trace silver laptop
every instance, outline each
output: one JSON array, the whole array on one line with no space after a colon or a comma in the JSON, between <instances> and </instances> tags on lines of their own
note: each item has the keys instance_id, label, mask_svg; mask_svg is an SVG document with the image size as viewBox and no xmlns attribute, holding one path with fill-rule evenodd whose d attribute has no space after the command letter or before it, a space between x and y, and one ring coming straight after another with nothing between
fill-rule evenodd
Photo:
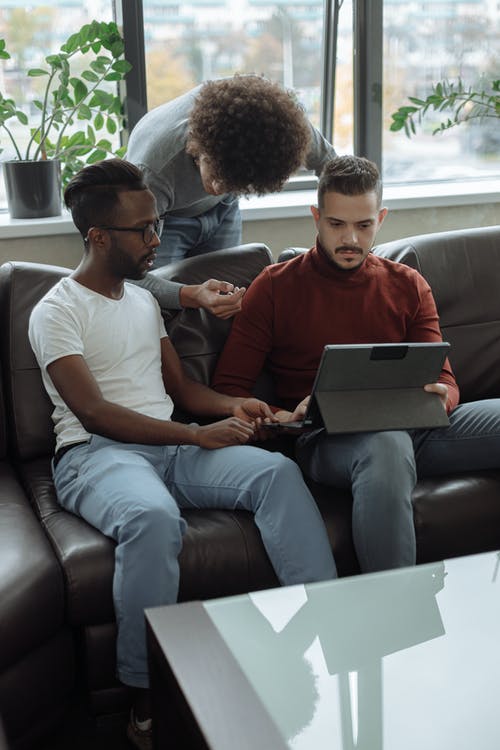
<instances>
[{"instance_id":1,"label":"silver laptop","mask_svg":"<svg viewBox=\"0 0 500 750\"><path fill-rule=\"evenodd\" d=\"M316 375L308 408L303 421L286 423L280 427L285 431L312 429L324 427L329 434L387 430L435 428L449 426L449 420L438 394L424 392L424 384L437 382L450 347L448 342L335 345L325 346Z\"/></svg>"}]
</instances>

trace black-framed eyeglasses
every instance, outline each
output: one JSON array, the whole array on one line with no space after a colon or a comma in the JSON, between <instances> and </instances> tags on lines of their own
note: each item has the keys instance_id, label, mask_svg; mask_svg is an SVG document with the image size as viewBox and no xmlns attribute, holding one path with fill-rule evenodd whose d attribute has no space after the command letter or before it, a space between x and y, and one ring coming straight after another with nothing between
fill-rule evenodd
<instances>
[{"instance_id":1,"label":"black-framed eyeglasses","mask_svg":"<svg viewBox=\"0 0 500 750\"><path fill-rule=\"evenodd\" d=\"M163 230L164 220L163 218L158 218L153 222L148 224L143 227L130 227L108 226L100 226L95 228L106 230L121 231L138 232L142 233L142 236L144 244L149 244L153 240L155 233L159 239L160 238Z\"/></svg>"}]
</instances>

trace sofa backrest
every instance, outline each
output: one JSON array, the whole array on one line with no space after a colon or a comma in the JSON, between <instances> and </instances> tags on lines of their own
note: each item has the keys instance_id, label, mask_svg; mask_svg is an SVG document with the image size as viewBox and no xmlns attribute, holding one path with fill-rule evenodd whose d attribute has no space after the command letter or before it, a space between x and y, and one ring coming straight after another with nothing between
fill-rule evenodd
<instances>
[{"instance_id":1,"label":"sofa backrest","mask_svg":"<svg viewBox=\"0 0 500 750\"><path fill-rule=\"evenodd\" d=\"M209 384L219 354L225 342L231 326L231 320L223 320L202 309L185 309L176 313L167 313L165 317L169 335L187 373L198 382ZM210 278L228 281L239 287L247 287L263 268L273 262L272 256L268 247L260 243L251 243L234 248L220 250L193 257L164 267L152 273L163 278L186 284L199 284Z\"/></svg>"},{"instance_id":2,"label":"sofa backrest","mask_svg":"<svg viewBox=\"0 0 500 750\"><path fill-rule=\"evenodd\" d=\"M0 460L5 458L7 451L7 432L6 417L4 401L2 378L0 373Z\"/></svg>"},{"instance_id":3,"label":"sofa backrest","mask_svg":"<svg viewBox=\"0 0 500 750\"><path fill-rule=\"evenodd\" d=\"M51 418L53 407L43 385L40 371L28 339L28 324L31 311L42 296L61 278L71 272L68 268L25 262L8 262L0 266L0 313L2 324L0 335L0 353L3 373L5 399L9 425L8 435L11 449L22 461L48 455L53 451L54 443L53 424Z\"/></svg>"},{"instance_id":4,"label":"sofa backrest","mask_svg":"<svg viewBox=\"0 0 500 750\"><path fill-rule=\"evenodd\" d=\"M500 396L500 226L493 226L420 235L382 244L374 249L375 254L409 265L419 271L430 284L438 309L443 338L451 343L450 360L461 391L461 401L467 401Z\"/></svg>"}]
</instances>

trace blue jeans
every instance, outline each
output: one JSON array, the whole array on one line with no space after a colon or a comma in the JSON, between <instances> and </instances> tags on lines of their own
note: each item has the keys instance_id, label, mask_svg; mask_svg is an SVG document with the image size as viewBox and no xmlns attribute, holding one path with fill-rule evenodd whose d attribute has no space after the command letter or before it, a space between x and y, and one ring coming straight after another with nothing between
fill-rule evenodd
<instances>
[{"instance_id":1,"label":"blue jeans","mask_svg":"<svg viewBox=\"0 0 500 750\"><path fill-rule=\"evenodd\" d=\"M210 508L243 509L253 512L265 547L280 582L284 585L329 579L336 576L335 565L323 520L295 462L281 455L250 446L236 446L210 451L194 446L152 446L120 443L93 435L89 443L75 447L62 456L54 472L54 481L59 502L65 509L78 515L116 542L113 593L118 632L117 651L118 677L126 684L138 687L148 687L144 608L175 603L178 594L179 576L178 559L186 526L179 508Z\"/></svg>"},{"instance_id":2,"label":"blue jeans","mask_svg":"<svg viewBox=\"0 0 500 750\"><path fill-rule=\"evenodd\" d=\"M411 497L417 478L461 472L500 468L500 398L459 405L451 414L449 427L432 430L394 431L329 436L323 431L302 436L297 442L297 458L304 473L321 483L351 489L353 497L353 539L361 569L365 572L381 570L415 564L416 546Z\"/></svg>"},{"instance_id":3,"label":"blue jeans","mask_svg":"<svg viewBox=\"0 0 500 750\"><path fill-rule=\"evenodd\" d=\"M156 250L157 258L155 264L156 268L190 257L225 248L236 246L241 243L242 225L241 216L237 198L230 196L225 200L219 203L212 209L196 217L183 217L166 215L160 244Z\"/></svg>"}]
</instances>

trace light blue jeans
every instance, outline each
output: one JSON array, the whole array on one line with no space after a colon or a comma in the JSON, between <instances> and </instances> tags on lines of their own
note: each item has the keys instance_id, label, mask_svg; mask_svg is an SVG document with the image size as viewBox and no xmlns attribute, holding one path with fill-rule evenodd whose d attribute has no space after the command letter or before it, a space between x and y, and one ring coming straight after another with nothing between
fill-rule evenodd
<instances>
[{"instance_id":1,"label":"light blue jeans","mask_svg":"<svg viewBox=\"0 0 500 750\"><path fill-rule=\"evenodd\" d=\"M329 436L323 430L298 439L296 447L298 461L305 474L322 483L351 489L353 496L353 539L361 569L366 572L413 565L416 559L416 546L411 497L417 478L441 475L452 473L500 468L500 399L492 399L459 405L451 414L449 427L432 430L394 431Z\"/></svg>"},{"instance_id":2,"label":"light blue jeans","mask_svg":"<svg viewBox=\"0 0 500 750\"><path fill-rule=\"evenodd\" d=\"M192 446L152 446L120 443L94 435L89 443L75 447L62 456L53 474L58 500L65 509L78 515L116 542L113 594L118 631L117 660L119 679L126 684L138 687L148 687L144 608L174 603L177 599L179 580L178 558L186 525L180 514L180 508L210 508L243 509L253 512L265 547L280 582L284 585L329 579L336 576L336 569L323 520L295 462L281 455L250 446L229 447L211 451Z\"/></svg>"},{"instance_id":3,"label":"light blue jeans","mask_svg":"<svg viewBox=\"0 0 500 750\"><path fill-rule=\"evenodd\" d=\"M230 196L207 212L196 217L183 217L166 215L160 244L156 250L155 269L170 263L212 251L236 246L241 243L242 229L242 222L237 198Z\"/></svg>"}]
</instances>

